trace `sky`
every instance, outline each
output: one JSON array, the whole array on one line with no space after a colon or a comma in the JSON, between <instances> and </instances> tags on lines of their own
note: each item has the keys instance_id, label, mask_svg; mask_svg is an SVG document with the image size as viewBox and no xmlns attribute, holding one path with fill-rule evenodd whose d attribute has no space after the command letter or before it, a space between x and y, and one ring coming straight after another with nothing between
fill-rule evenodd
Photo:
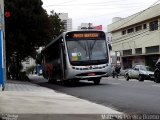
<instances>
[{"instance_id":1,"label":"sky","mask_svg":"<svg viewBox=\"0 0 160 120\"><path fill-rule=\"evenodd\" d=\"M124 18L146 9L152 5L160 3L158 0L42 0L43 4L43 8L47 10L48 14L49 14L51 10L54 10L54 12L59 13L68 13L69 18L72 18L73 26L73 30L76 30L79 25L80 27L81 23L94 23L92 24L96 26L99 25L103 25L103 30L106 31L107 31L107 25L112 23L112 18L117 17L119 17Z\"/></svg>"}]
</instances>

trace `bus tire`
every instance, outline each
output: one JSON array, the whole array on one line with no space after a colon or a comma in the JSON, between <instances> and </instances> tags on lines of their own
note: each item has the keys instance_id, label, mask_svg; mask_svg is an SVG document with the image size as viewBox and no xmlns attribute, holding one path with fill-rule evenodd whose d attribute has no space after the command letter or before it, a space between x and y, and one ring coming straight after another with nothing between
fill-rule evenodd
<instances>
[{"instance_id":1,"label":"bus tire","mask_svg":"<svg viewBox=\"0 0 160 120\"><path fill-rule=\"evenodd\" d=\"M98 85L100 82L101 78L93 78L93 81L95 85Z\"/></svg>"}]
</instances>

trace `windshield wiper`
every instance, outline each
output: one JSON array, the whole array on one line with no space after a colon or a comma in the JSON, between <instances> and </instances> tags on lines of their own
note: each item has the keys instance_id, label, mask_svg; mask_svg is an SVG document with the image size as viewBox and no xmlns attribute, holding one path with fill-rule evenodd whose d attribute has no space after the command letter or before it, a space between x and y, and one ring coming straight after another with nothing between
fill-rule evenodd
<instances>
[{"instance_id":1,"label":"windshield wiper","mask_svg":"<svg viewBox=\"0 0 160 120\"><path fill-rule=\"evenodd\" d=\"M96 42L98 41L94 40L94 44L93 42L92 46L90 42L90 53L92 56L92 51L94 47Z\"/></svg>"},{"instance_id":2,"label":"windshield wiper","mask_svg":"<svg viewBox=\"0 0 160 120\"><path fill-rule=\"evenodd\" d=\"M84 45L78 41L77 42L81 47L82 48L85 50L86 54L86 57L88 53L85 43L84 44Z\"/></svg>"}]
</instances>

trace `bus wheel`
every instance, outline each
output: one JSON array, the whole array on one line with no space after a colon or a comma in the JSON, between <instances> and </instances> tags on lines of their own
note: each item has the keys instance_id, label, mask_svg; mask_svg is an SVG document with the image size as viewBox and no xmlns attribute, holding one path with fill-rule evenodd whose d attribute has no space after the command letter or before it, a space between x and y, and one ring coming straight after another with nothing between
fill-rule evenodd
<instances>
[{"instance_id":1,"label":"bus wheel","mask_svg":"<svg viewBox=\"0 0 160 120\"><path fill-rule=\"evenodd\" d=\"M95 85L98 85L100 82L101 78L93 78L93 81Z\"/></svg>"}]
</instances>

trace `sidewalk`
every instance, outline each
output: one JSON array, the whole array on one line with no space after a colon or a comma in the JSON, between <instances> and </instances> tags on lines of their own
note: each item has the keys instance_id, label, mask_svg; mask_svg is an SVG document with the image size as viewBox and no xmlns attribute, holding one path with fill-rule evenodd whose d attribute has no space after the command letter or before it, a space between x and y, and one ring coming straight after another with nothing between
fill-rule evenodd
<instances>
[{"instance_id":1,"label":"sidewalk","mask_svg":"<svg viewBox=\"0 0 160 120\"><path fill-rule=\"evenodd\" d=\"M48 88L42 87L32 83L28 82L10 81L11 82L7 82L5 87L5 91L1 92L0 93L0 113L9 114L122 114L122 113L107 107L81 99L62 93L53 90Z\"/></svg>"}]
</instances>

